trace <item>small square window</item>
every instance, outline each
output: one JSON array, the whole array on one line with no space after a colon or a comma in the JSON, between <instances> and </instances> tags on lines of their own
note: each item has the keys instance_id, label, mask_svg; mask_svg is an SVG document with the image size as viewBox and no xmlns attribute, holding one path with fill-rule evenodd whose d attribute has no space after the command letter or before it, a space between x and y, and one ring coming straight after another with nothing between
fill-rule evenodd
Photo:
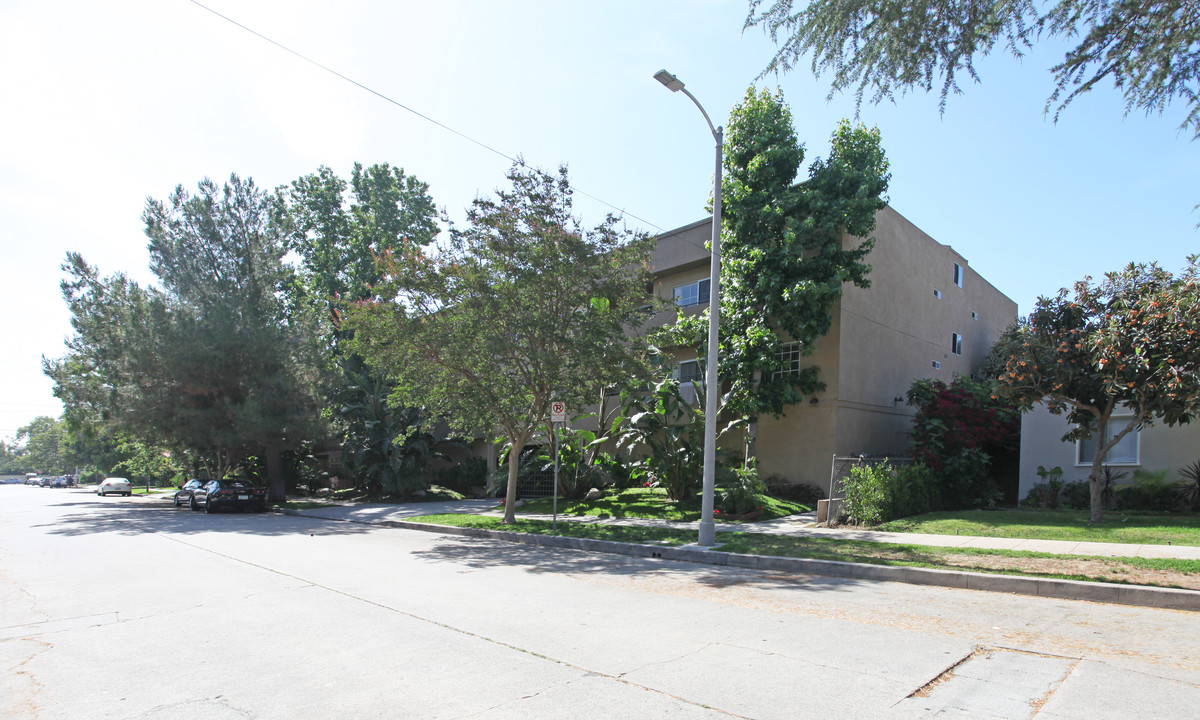
<instances>
[{"instance_id":1,"label":"small square window","mask_svg":"<svg viewBox=\"0 0 1200 720\"><path fill-rule=\"evenodd\" d=\"M940 299L942 298L942 293L939 289L934 289L933 292L935 298Z\"/></svg>"},{"instance_id":2,"label":"small square window","mask_svg":"<svg viewBox=\"0 0 1200 720\"><path fill-rule=\"evenodd\" d=\"M972 315L972 319L976 320L978 319L978 315L977 312L973 311L972 310L971 317Z\"/></svg>"},{"instance_id":3,"label":"small square window","mask_svg":"<svg viewBox=\"0 0 1200 720\"><path fill-rule=\"evenodd\" d=\"M953 280L955 285L961 288L963 285L963 268L958 263L954 263L954 269Z\"/></svg>"},{"instance_id":4,"label":"small square window","mask_svg":"<svg viewBox=\"0 0 1200 720\"><path fill-rule=\"evenodd\" d=\"M936 361L932 361L932 368L934 369L938 369L942 368L940 362L935 360Z\"/></svg>"},{"instance_id":5,"label":"small square window","mask_svg":"<svg viewBox=\"0 0 1200 720\"><path fill-rule=\"evenodd\" d=\"M962 355L962 336L957 333L952 333L952 352L956 355Z\"/></svg>"},{"instance_id":6,"label":"small square window","mask_svg":"<svg viewBox=\"0 0 1200 720\"><path fill-rule=\"evenodd\" d=\"M773 380L787 375L796 375L800 374L801 368L801 342L791 342L789 343L784 343L776 354L776 358L780 361L782 369L773 373Z\"/></svg>"}]
</instances>

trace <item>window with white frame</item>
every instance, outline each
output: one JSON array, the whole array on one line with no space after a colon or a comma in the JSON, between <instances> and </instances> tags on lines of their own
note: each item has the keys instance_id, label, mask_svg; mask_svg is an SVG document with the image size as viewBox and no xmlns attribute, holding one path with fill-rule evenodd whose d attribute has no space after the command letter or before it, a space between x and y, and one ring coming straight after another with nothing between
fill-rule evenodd
<instances>
[{"instance_id":1,"label":"window with white frame","mask_svg":"<svg viewBox=\"0 0 1200 720\"><path fill-rule=\"evenodd\" d=\"M961 288L963 285L963 268L958 263L954 263L953 281L955 285Z\"/></svg>"},{"instance_id":2,"label":"window with white frame","mask_svg":"<svg viewBox=\"0 0 1200 720\"><path fill-rule=\"evenodd\" d=\"M933 291L934 296L937 300L942 298L942 292L939 290L935 288Z\"/></svg>"},{"instance_id":3,"label":"window with white frame","mask_svg":"<svg viewBox=\"0 0 1200 720\"><path fill-rule=\"evenodd\" d=\"M939 361L934 360L933 362L932 360L932 368L935 369L940 369L941 365Z\"/></svg>"},{"instance_id":4,"label":"window with white frame","mask_svg":"<svg viewBox=\"0 0 1200 720\"><path fill-rule=\"evenodd\" d=\"M1109 450L1104 461L1105 465L1139 465L1140 437L1139 431L1135 429L1123 437L1117 445ZM1094 437L1076 440L1077 465L1091 465L1095 456L1097 445L1097 439ZM1132 416L1111 417L1106 430L1107 443L1127 426Z\"/></svg>"},{"instance_id":5,"label":"window with white frame","mask_svg":"<svg viewBox=\"0 0 1200 720\"><path fill-rule=\"evenodd\" d=\"M677 377L680 383L688 383L703 380L701 369L697 360L691 360L689 361L682 361L678 364Z\"/></svg>"},{"instance_id":6,"label":"window with white frame","mask_svg":"<svg viewBox=\"0 0 1200 720\"><path fill-rule=\"evenodd\" d=\"M962 336L957 333L952 333L951 350L956 355L962 355Z\"/></svg>"},{"instance_id":7,"label":"window with white frame","mask_svg":"<svg viewBox=\"0 0 1200 720\"><path fill-rule=\"evenodd\" d=\"M801 359L802 355L801 350L802 343L798 342L784 343L776 354L776 358L780 361L780 369L773 373L773 380L787 375L799 374L801 370Z\"/></svg>"},{"instance_id":8,"label":"window with white frame","mask_svg":"<svg viewBox=\"0 0 1200 720\"><path fill-rule=\"evenodd\" d=\"M681 307L687 307L709 302L710 279L704 279L685 285L674 287L673 298L676 304Z\"/></svg>"}]
</instances>

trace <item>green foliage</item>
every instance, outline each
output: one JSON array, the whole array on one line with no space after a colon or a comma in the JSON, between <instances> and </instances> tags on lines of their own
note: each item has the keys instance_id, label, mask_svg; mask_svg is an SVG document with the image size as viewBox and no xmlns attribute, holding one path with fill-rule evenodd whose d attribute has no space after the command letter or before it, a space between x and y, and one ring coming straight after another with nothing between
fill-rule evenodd
<instances>
[{"instance_id":1,"label":"green foliage","mask_svg":"<svg viewBox=\"0 0 1200 720\"><path fill-rule=\"evenodd\" d=\"M459 459L451 465L434 470L434 482L439 485L463 494L468 494L478 488L485 487L487 482L487 459L472 456Z\"/></svg>"},{"instance_id":2,"label":"green foliage","mask_svg":"<svg viewBox=\"0 0 1200 720\"><path fill-rule=\"evenodd\" d=\"M1075 510L1086 509L1090 506L1090 488L1088 482L1084 481L1076 481L1064 484L1058 489L1057 500L1058 504L1066 508Z\"/></svg>"},{"instance_id":3,"label":"green foliage","mask_svg":"<svg viewBox=\"0 0 1200 720\"><path fill-rule=\"evenodd\" d=\"M1105 455L1129 432L1161 422L1169 426L1188 423L1200 413L1200 313L1194 312L1200 301L1197 256L1192 256L1186 269L1177 277L1155 265L1128 265L1123 271L1109 273L1095 286L1087 279L1076 283L1073 298L1063 289L1054 298L1040 298L1035 309L1005 341L1003 352L1009 357L995 387L997 393L1012 400L1024 411L1043 401L1052 414L1065 414L1074 428L1062 439L1098 438L1091 474L1093 493L1091 508L1094 522L1102 520L1104 507L1099 491ZM1133 413L1131 419L1108 431L1116 410Z\"/></svg>"},{"instance_id":4,"label":"green foliage","mask_svg":"<svg viewBox=\"0 0 1200 720\"><path fill-rule=\"evenodd\" d=\"M639 479L649 485L656 484L666 490L669 499L680 500L696 492L702 481L705 418L702 408L694 408L681 397L678 381L668 378L658 381L648 392L627 390L622 393L622 414L614 424L617 434L617 449L645 454L631 463L636 468L635 481ZM698 400L702 393L696 390Z\"/></svg>"},{"instance_id":5,"label":"green foliage","mask_svg":"<svg viewBox=\"0 0 1200 720\"><path fill-rule=\"evenodd\" d=\"M64 455L66 451L65 430L63 423L58 419L48 416L38 416L28 424L18 429L16 439L22 446L20 456L22 463L35 471L54 475L66 472L67 468Z\"/></svg>"},{"instance_id":6,"label":"green foliage","mask_svg":"<svg viewBox=\"0 0 1200 720\"><path fill-rule=\"evenodd\" d=\"M1019 415L1010 403L992 396L989 385L958 375L949 385L935 379L916 379L907 392L907 404L918 408L913 420L912 440L914 457L941 476L941 486L933 505L936 509L994 505L1000 494L991 474L991 458L998 454L1015 451L1019 435Z\"/></svg>"},{"instance_id":7,"label":"green foliage","mask_svg":"<svg viewBox=\"0 0 1200 720\"><path fill-rule=\"evenodd\" d=\"M722 206L723 213L721 301L720 376L729 386L728 411L752 419L765 412L780 416L786 407L824 388L816 367L791 367L780 355L784 342L797 342L802 355L812 355L816 340L830 330L832 305L839 299L845 282L867 288L870 266L864 262L874 240L852 241L846 237L867 238L875 227L875 213L883 207L889 177L878 131L842 122L832 134L829 156L811 163L808 182L794 184L805 153L796 138L791 113L780 93L756 92L750 87L741 103L732 109L725 142ZM676 324L662 331L666 344L696 347L699 358L705 356L707 316L680 314Z\"/></svg>"},{"instance_id":8,"label":"green foliage","mask_svg":"<svg viewBox=\"0 0 1200 720\"><path fill-rule=\"evenodd\" d=\"M1168 480L1168 470L1152 471L1139 469L1132 476L1133 485L1120 488L1117 495L1120 506L1125 509L1137 511L1167 511L1173 509L1177 503L1178 488Z\"/></svg>"},{"instance_id":9,"label":"green foliage","mask_svg":"<svg viewBox=\"0 0 1200 720\"><path fill-rule=\"evenodd\" d=\"M498 191L496 199L477 198L468 212L467 227L450 226L450 243L433 250L412 249L383 258L385 279L374 291L380 300L361 303L347 310L345 329L355 332L352 348L395 382L395 400L420 406L459 435L503 436L514 448L522 448L547 421L551 399L561 400L574 409L587 405L606 387L620 386L644 371L641 346L625 332L638 326L644 304L649 239L621 228L611 216L589 231L572 214L572 192L564 167L556 177L518 164L507 173L512 189ZM516 500L519 453L510 453L506 519L512 522L512 501Z\"/></svg>"},{"instance_id":10,"label":"green foliage","mask_svg":"<svg viewBox=\"0 0 1200 720\"><path fill-rule=\"evenodd\" d=\"M846 500L846 511L857 524L875 525L901 517L928 512L936 507L943 490L941 475L925 465L918 463L893 467L889 462L861 465L851 468L851 476L844 483L844 493Z\"/></svg>"},{"instance_id":11,"label":"green foliage","mask_svg":"<svg viewBox=\"0 0 1200 720\"><path fill-rule=\"evenodd\" d=\"M1184 479L1179 485L1178 495L1180 504L1187 509L1194 511L1200 509L1200 459L1178 470L1178 475Z\"/></svg>"},{"instance_id":12,"label":"green foliage","mask_svg":"<svg viewBox=\"0 0 1200 720\"><path fill-rule=\"evenodd\" d=\"M121 274L104 279L77 254L68 254L62 286L76 334L68 340L68 355L43 364L45 372L56 382L55 393L81 423L108 423L122 434L151 445L168 444L203 460L219 478L254 452L264 454L271 469L270 497L281 500L284 490L281 455L320 431L316 389L319 373L312 313L288 303L288 289L295 277L283 262L285 248L270 197L234 174L222 188L205 178L194 196L178 186L166 202L148 199L143 216L156 287L142 288Z\"/></svg>"},{"instance_id":13,"label":"green foliage","mask_svg":"<svg viewBox=\"0 0 1200 720\"><path fill-rule=\"evenodd\" d=\"M892 503L892 469L887 462L877 464L857 465L851 468L850 477L844 481L843 486L845 501L845 511L855 524L872 526L877 525L886 520Z\"/></svg>"},{"instance_id":14,"label":"green foliage","mask_svg":"<svg viewBox=\"0 0 1200 720\"><path fill-rule=\"evenodd\" d=\"M714 500L721 513L741 515L762 508L767 489L766 484L759 479L756 465L752 462L746 466L733 468L731 475L723 484L716 488Z\"/></svg>"},{"instance_id":15,"label":"green foliage","mask_svg":"<svg viewBox=\"0 0 1200 720\"><path fill-rule=\"evenodd\" d=\"M766 479L767 491L771 496L801 503L810 508L815 508L818 500L826 498L825 491L804 483L793 483L779 475L771 475Z\"/></svg>"},{"instance_id":16,"label":"green foliage","mask_svg":"<svg viewBox=\"0 0 1200 720\"><path fill-rule=\"evenodd\" d=\"M938 84L943 108L950 93L959 93L958 77L965 73L974 82L980 81L974 63L999 45L1019 59L1039 40L1072 39L1077 42L1052 69L1055 85L1045 108L1055 107L1055 116L1077 97L1108 79L1125 94L1126 111L1162 112L1172 101L1182 101L1190 108L1181 128L1190 128L1200 137L1200 97L1196 86L1200 65L1195 49L1200 43L1200 24L1195 21L1197 10L1193 0L1171 0L1149 4L1136 0L1057 0L1042 10L1029 0L936 0L916 6L899 0L865 3L860 0L813 0L797 10L792 0L750 0L745 28L761 24L780 49L762 74L787 72L811 53L813 74L833 72L831 94L853 88L860 103L869 90L874 103L917 88L930 91Z\"/></svg>"}]
</instances>

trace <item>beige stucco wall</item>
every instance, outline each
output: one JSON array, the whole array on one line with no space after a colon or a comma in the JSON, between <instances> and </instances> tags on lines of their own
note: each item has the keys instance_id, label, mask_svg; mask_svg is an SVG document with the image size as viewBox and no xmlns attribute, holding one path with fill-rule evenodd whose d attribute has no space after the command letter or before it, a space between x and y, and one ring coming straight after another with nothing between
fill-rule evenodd
<instances>
[{"instance_id":1,"label":"beige stucco wall","mask_svg":"<svg viewBox=\"0 0 1200 720\"><path fill-rule=\"evenodd\" d=\"M1058 466L1064 470L1062 481L1069 482L1088 479L1091 466L1076 464L1076 443L1062 442L1061 437L1071 429L1064 416L1051 414L1044 405L1039 405L1022 416L1021 431L1020 476L1019 497L1023 499L1031 487L1041 480L1036 471L1039 465L1048 468ZM1177 480L1176 471L1200 458L1200 423L1175 427L1155 426L1138 433L1138 464L1114 466L1131 472L1142 469L1153 471L1168 470L1168 480Z\"/></svg>"},{"instance_id":2,"label":"beige stucco wall","mask_svg":"<svg viewBox=\"0 0 1200 720\"><path fill-rule=\"evenodd\" d=\"M781 475L789 480L826 487L833 454L901 454L907 451L912 412L902 399L914 378L933 377L949 381L957 374L969 375L976 369L997 336L1018 317L1016 304L974 272L960 254L930 237L889 206L877 218L876 244L867 260L872 266L870 289L846 286L844 296L834 308L830 332L816 342L816 353L806 361L819 367L826 390L816 396L817 403L805 402L787 409L784 418L760 418L758 449L762 476ZM703 248L711 233L710 218L661 235L652 261L657 296L670 301L674 287L708 276L709 255ZM951 335L954 331L963 336L961 356L951 352ZM964 269L963 287L953 283L953 268L956 262ZM673 320L676 311L672 309L653 318L658 325ZM703 312L704 304L686 312ZM932 367L934 359L942 364L939 370ZM941 290L942 299L935 298L934 289ZM861 240L847 237L848 246Z\"/></svg>"}]
</instances>

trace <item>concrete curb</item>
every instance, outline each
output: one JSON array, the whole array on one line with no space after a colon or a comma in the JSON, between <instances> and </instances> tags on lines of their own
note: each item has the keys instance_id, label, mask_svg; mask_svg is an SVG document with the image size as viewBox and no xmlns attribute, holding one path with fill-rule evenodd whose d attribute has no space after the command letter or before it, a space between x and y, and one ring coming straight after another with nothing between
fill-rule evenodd
<instances>
[{"instance_id":1,"label":"concrete curb","mask_svg":"<svg viewBox=\"0 0 1200 720\"><path fill-rule=\"evenodd\" d=\"M924 568L888 566L837 561L730 553L696 547L672 547L547 535L539 535L475 528L456 527L399 520L364 521L315 515L298 510L275 509L285 515L461 536L492 539L538 546L563 548L749 569L794 572L872 581L884 581L1127 605L1179 610L1200 611L1200 591L1109 583L1039 578Z\"/></svg>"}]
</instances>

